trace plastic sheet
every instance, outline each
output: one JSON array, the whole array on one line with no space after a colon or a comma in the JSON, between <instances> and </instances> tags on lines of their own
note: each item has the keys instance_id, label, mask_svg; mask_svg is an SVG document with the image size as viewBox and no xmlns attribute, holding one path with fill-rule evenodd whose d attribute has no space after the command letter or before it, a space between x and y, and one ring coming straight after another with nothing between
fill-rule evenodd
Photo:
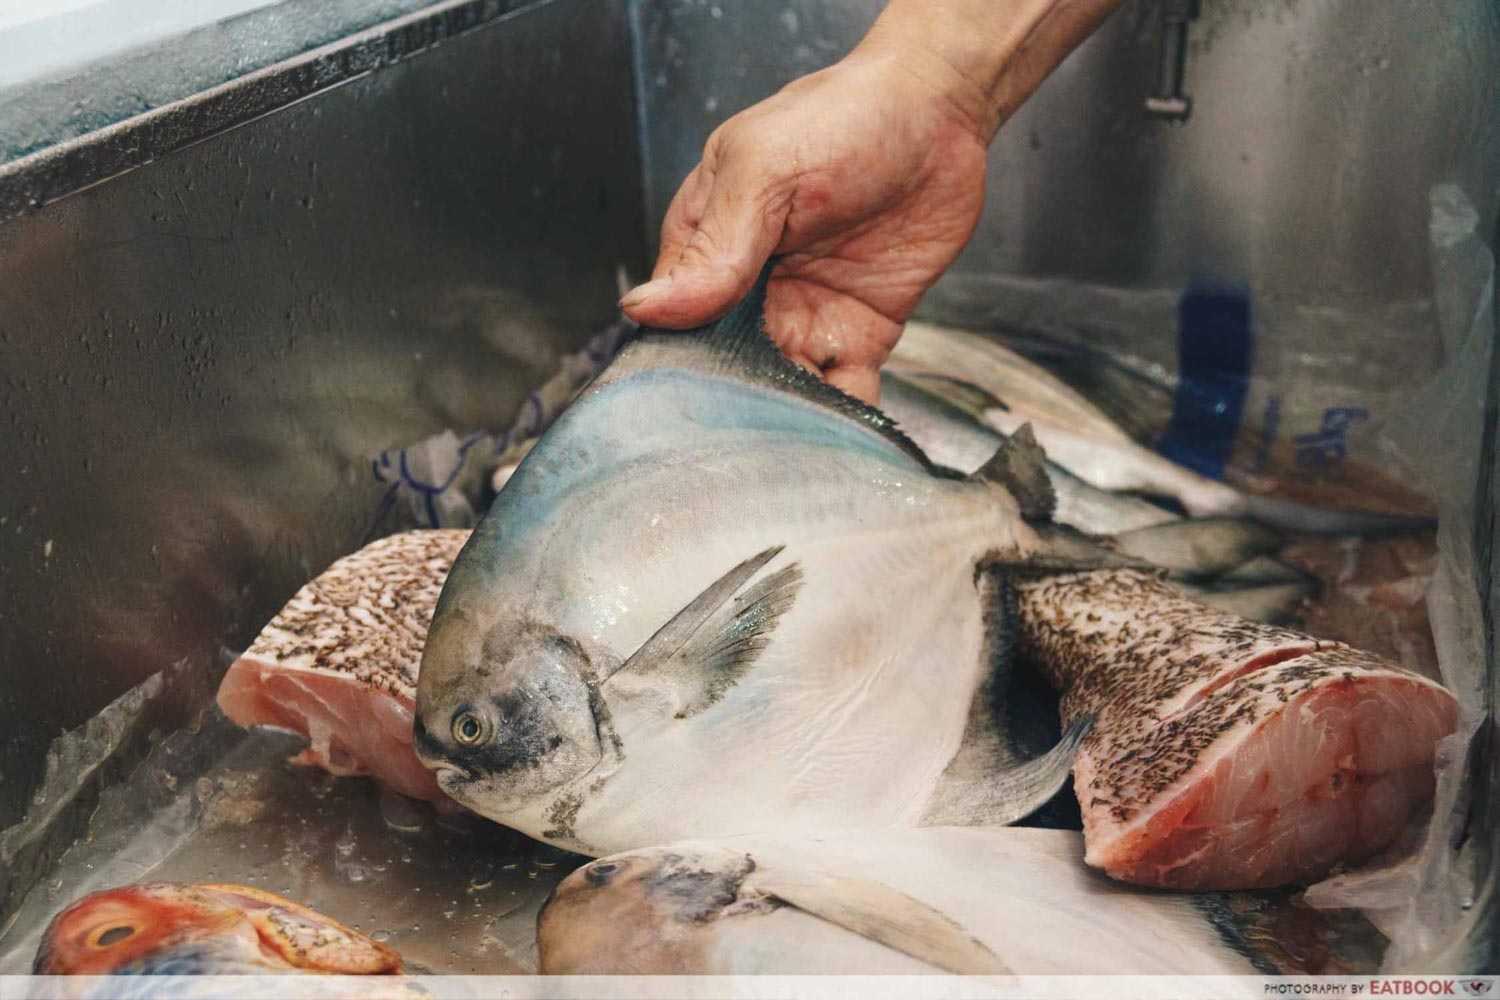
<instances>
[{"instance_id":1,"label":"plastic sheet","mask_svg":"<svg viewBox=\"0 0 1500 1000\"><path fill-rule=\"evenodd\" d=\"M565 357L557 373L527 398L509 429L499 433L473 432L461 436L451 429L406 447L383 451L372 457L372 474L378 483L389 484L376 512L374 523L381 523L388 508L403 506L416 526L431 528L472 528L502 480L491 482L498 469L509 471L524 455L527 444L539 435L611 359L636 330L633 324L623 319L595 335L584 349Z\"/></svg>"},{"instance_id":2,"label":"plastic sheet","mask_svg":"<svg viewBox=\"0 0 1500 1000\"><path fill-rule=\"evenodd\" d=\"M1431 192L1431 245L1437 327L1446 359L1438 374L1415 392L1386 428L1385 447L1415 481L1423 483L1439 511L1436 565L1426 598L1441 675L1461 704L1460 727L1444 745L1432 821L1419 852L1384 868L1331 879L1309 889L1306 899L1315 906L1359 906L1392 940L1384 963L1389 970L1442 967L1456 971L1464 965L1464 945L1479 888L1477 845L1464 839L1471 790L1464 771L1470 744L1483 719L1487 637L1477 584L1481 570L1476 542L1477 507L1481 496L1485 413L1495 329L1493 252L1477 231L1479 215L1464 193L1454 185L1440 185Z\"/></svg>"}]
</instances>

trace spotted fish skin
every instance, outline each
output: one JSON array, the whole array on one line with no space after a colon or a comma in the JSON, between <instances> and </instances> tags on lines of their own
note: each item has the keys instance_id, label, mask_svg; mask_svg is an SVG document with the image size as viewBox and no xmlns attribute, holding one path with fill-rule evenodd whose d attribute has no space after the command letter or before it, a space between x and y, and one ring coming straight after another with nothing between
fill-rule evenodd
<instances>
[{"instance_id":1,"label":"spotted fish skin","mask_svg":"<svg viewBox=\"0 0 1500 1000\"><path fill-rule=\"evenodd\" d=\"M452 562L471 533L464 529L411 531L381 539L337 561L299 590L229 669L218 692L218 704L227 717L241 726L267 725L303 733L311 743L297 760L341 775L367 774L404 795L434 801L444 801L431 772L420 764L411 747L412 720L419 663L436 602Z\"/></svg>"},{"instance_id":2,"label":"spotted fish skin","mask_svg":"<svg viewBox=\"0 0 1500 1000\"><path fill-rule=\"evenodd\" d=\"M1192 890L1266 887L1317 879L1340 865L1357 864L1383 851L1432 798L1435 744L1457 726L1457 702L1444 687L1383 658L1293 631L1247 621L1192 601L1153 574L1113 569L1024 582L1018 588L1023 649L1059 689L1064 720L1091 713L1096 721L1075 762L1074 779L1084 821L1088 862L1123 881Z\"/></svg>"}]
</instances>

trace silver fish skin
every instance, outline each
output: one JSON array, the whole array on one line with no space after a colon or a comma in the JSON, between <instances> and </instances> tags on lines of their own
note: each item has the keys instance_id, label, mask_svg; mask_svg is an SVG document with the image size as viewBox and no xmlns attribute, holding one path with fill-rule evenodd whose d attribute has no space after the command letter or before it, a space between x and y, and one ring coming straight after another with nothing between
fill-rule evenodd
<instances>
[{"instance_id":1,"label":"silver fish skin","mask_svg":"<svg viewBox=\"0 0 1500 1000\"><path fill-rule=\"evenodd\" d=\"M896 372L885 372L881 380L881 406L934 462L967 474L975 471L994 454L1003 439L1000 433L946 399L932 388L906 379ZM1140 498L1097 489L1049 459L1044 466L1057 500L1053 520L1093 535L1111 535L1182 520L1176 514Z\"/></svg>"},{"instance_id":2,"label":"silver fish skin","mask_svg":"<svg viewBox=\"0 0 1500 1000\"><path fill-rule=\"evenodd\" d=\"M1287 625L1296 622L1298 608L1317 592L1317 583L1313 579L1275 583L1254 584L1236 587L1198 587L1185 583L1177 585L1180 590L1206 605L1251 621L1274 625Z\"/></svg>"},{"instance_id":3,"label":"silver fish skin","mask_svg":"<svg viewBox=\"0 0 1500 1000\"><path fill-rule=\"evenodd\" d=\"M1430 530L1432 518L1322 508L1282 498L1250 494L1175 463L1135 441L1102 410L1049 371L994 340L973 332L921 323L909 323L891 356L890 369L930 385L945 379L980 391L976 394L956 387L952 396L1000 432L1009 434L1028 423L1051 460L1098 489L1174 498L1194 517L1246 518L1274 528L1302 533L1381 535Z\"/></svg>"},{"instance_id":4,"label":"silver fish skin","mask_svg":"<svg viewBox=\"0 0 1500 1000\"><path fill-rule=\"evenodd\" d=\"M1253 960L1221 931L1217 900L1133 890L1097 877L1082 865L1080 834L1045 828L936 828L873 831L817 839L767 835L679 842L611 856L577 870L560 884L538 918L539 964L545 974L968 974L987 975L1104 974L1241 975L1257 971Z\"/></svg>"},{"instance_id":5,"label":"silver fish skin","mask_svg":"<svg viewBox=\"0 0 1500 1000\"><path fill-rule=\"evenodd\" d=\"M990 665L981 565L1025 562L1042 547L1008 490L981 477L956 478L935 467L882 414L841 394L785 360L759 328L763 287L711 332L646 336L628 348L551 428L525 459L459 556L441 595L422 659L413 745L447 794L484 815L558 846L593 854L685 837L761 830L916 824L962 740L973 696Z\"/></svg>"},{"instance_id":6,"label":"silver fish skin","mask_svg":"<svg viewBox=\"0 0 1500 1000\"><path fill-rule=\"evenodd\" d=\"M1167 571L1174 578L1199 579L1229 572L1253 559L1278 550L1285 541L1281 534L1254 522L1228 518L1196 518L1169 524L1144 528L1116 535L1116 543L1121 551Z\"/></svg>"},{"instance_id":7,"label":"silver fish skin","mask_svg":"<svg viewBox=\"0 0 1500 1000\"><path fill-rule=\"evenodd\" d=\"M1216 517L1186 519L1133 495L1111 493L1093 486L1048 459L1043 465L1057 501L1052 520L1092 535L1115 535L1119 551L1169 571L1174 580L1204 580L1246 565L1247 561L1279 548L1284 540L1279 533L1252 521ZM882 407L934 462L969 474L983 464L1007 437L975 419L970 412L948 401L938 383L912 381L889 371L882 376ZM1290 589L1254 596L1234 605L1268 613L1296 602ZM1283 566L1298 582L1306 578Z\"/></svg>"}]
</instances>

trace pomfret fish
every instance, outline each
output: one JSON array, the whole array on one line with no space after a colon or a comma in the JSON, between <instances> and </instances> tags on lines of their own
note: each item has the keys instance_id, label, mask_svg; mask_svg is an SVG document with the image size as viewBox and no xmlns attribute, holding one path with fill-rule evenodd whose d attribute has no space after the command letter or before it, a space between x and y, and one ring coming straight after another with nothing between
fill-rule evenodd
<instances>
[{"instance_id":1,"label":"pomfret fish","mask_svg":"<svg viewBox=\"0 0 1500 1000\"><path fill-rule=\"evenodd\" d=\"M932 828L795 839L768 835L687 841L610 856L578 869L559 885L537 919L540 971L551 974L931 974L943 972L992 975L1239 975L1278 970L1253 948L1254 927L1245 926L1222 897L1141 892L1102 879L1079 863L1080 836L1077 832L1028 828Z\"/></svg>"},{"instance_id":2,"label":"pomfret fish","mask_svg":"<svg viewBox=\"0 0 1500 1000\"><path fill-rule=\"evenodd\" d=\"M1021 514L1034 506L1040 455L1013 448L967 479L938 469L883 414L840 393L786 360L760 328L765 276L753 294L714 328L691 335L647 335L632 345L549 429L504 488L460 555L444 588L425 648L418 687L415 747L446 793L484 815L559 846L594 855L690 835L917 823L935 799L964 803L974 821L1012 822L1045 801L1064 779L1071 747L959 793L946 770L961 746L974 696L1014 629L986 582L1005 567L1059 558Z\"/></svg>"},{"instance_id":3,"label":"pomfret fish","mask_svg":"<svg viewBox=\"0 0 1500 1000\"><path fill-rule=\"evenodd\" d=\"M311 973L350 975L390 975L402 972L402 962L397 952L327 917L268 892L238 885L218 884L142 883L94 893L70 905L53 919L38 950L33 970L36 975L224 976ZM360 996L413 996L421 994L368 987Z\"/></svg>"}]
</instances>

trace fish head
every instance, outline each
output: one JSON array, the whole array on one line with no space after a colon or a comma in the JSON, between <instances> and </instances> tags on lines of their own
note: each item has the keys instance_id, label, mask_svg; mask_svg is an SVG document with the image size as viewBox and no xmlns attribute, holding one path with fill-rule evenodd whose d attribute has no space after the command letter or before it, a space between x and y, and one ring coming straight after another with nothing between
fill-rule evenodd
<instances>
[{"instance_id":1,"label":"fish head","mask_svg":"<svg viewBox=\"0 0 1500 1000\"><path fill-rule=\"evenodd\" d=\"M94 893L64 909L51 922L36 955L33 973L41 975L101 975L139 966L156 954L235 933L238 917L196 894L168 884L146 883Z\"/></svg>"},{"instance_id":2,"label":"fish head","mask_svg":"<svg viewBox=\"0 0 1500 1000\"><path fill-rule=\"evenodd\" d=\"M581 643L563 631L533 621L477 615L460 610L435 617L422 658L412 739L418 758L437 773L438 786L451 798L500 823L513 821L517 814L536 808L559 790L593 770L604 757L598 713L604 712L590 657Z\"/></svg>"},{"instance_id":3,"label":"fish head","mask_svg":"<svg viewBox=\"0 0 1500 1000\"><path fill-rule=\"evenodd\" d=\"M223 884L140 883L91 894L60 912L50 924L34 960L36 975L101 975L125 972L140 974L213 973L231 974L249 971L293 972L300 970L351 975L399 972L402 964L396 952L316 912L269 893L247 887Z\"/></svg>"},{"instance_id":4,"label":"fish head","mask_svg":"<svg viewBox=\"0 0 1500 1000\"><path fill-rule=\"evenodd\" d=\"M610 855L577 869L556 887L537 917L539 967L544 974L710 973L716 921L726 916L774 908L781 904L747 889L746 882L756 865L748 853L719 845L682 843Z\"/></svg>"}]
</instances>

